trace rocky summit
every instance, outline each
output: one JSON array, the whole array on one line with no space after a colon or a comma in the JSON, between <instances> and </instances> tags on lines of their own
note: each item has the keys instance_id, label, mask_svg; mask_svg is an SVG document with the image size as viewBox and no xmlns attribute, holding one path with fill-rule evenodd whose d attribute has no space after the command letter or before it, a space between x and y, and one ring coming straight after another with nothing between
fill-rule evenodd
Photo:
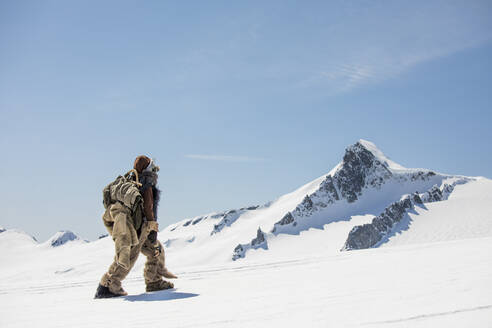
<instances>
[{"instance_id":1,"label":"rocky summit","mask_svg":"<svg viewBox=\"0 0 492 328\"><path fill-rule=\"evenodd\" d=\"M210 261L226 262L231 260L240 261L248 257L255 259L265 256L300 254L313 245L315 252L336 252L378 247L396 236L412 234L412 221L417 216L426 216L428 211L433 212L434 204L443 203L466 183L481 183L478 178L443 174L432 170L407 168L391 160L370 141L360 140L346 148L339 163L328 173L291 192L261 206L247 207L212 213L183 220L163 230L160 235L171 256L182 251L188 254L196 253ZM407 238L412 239L426 240L435 236L435 232ZM481 217L479 212L473 217ZM453 232L449 236L460 235Z\"/></svg>"},{"instance_id":2,"label":"rocky summit","mask_svg":"<svg viewBox=\"0 0 492 328\"><path fill-rule=\"evenodd\" d=\"M80 240L80 238L72 232L70 231L59 231L47 241L48 244L53 247L57 247L65 244L68 242L76 240Z\"/></svg>"}]
</instances>

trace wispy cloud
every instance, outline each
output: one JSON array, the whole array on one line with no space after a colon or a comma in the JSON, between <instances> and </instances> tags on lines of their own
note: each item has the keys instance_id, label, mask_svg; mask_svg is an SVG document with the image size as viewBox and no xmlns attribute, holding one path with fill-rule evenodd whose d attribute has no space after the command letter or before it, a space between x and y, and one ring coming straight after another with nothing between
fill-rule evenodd
<instances>
[{"instance_id":1,"label":"wispy cloud","mask_svg":"<svg viewBox=\"0 0 492 328\"><path fill-rule=\"evenodd\" d=\"M213 155L193 154L189 154L184 156L191 159L205 160L216 161L238 162L254 162L265 161L265 159L246 156L241 156L219 155Z\"/></svg>"},{"instance_id":2,"label":"wispy cloud","mask_svg":"<svg viewBox=\"0 0 492 328\"><path fill-rule=\"evenodd\" d=\"M492 41L492 7L489 0L383 1L322 1L305 8L300 13L298 7L286 5L281 14L277 15L279 6L268 4L253 13L242 13L233 19L221 19L214 26L216 33L207 33L209 37L199 42L189 41L184 44L197 44L197 46L183 49L175 63L169 67L169 88L204 90L203 85L212 86L222 94L226 90L247 90L251 93L257 90L264 92L283 90L304 93L311 90L326 95L348 92L362 86L379 83L396 77L424 63Z\"/></svg>"},{"instance_id":3,"label":"wispy cloud","mask_svg":"<svg viewBox=\"0 0 492 328\"><path fill-rule=\"evenodd\" d=\"M327 43L334 46L326 54L325 61L318 61L295 86L301 88L321 88L329 94L346 92L363 85L384 81L395 77L423 63L491 42L492 36L486 12L490 11L484 2L462 3L451 3L444 1L438 4L434 3L393 7L389 4L382 7L376 3L365 9L368 13L360 16L356 10L354 17L358 18L347 22L342 26L334 26L331 34L327 36Z\"/></svg>"},{"instance_id":4,"label":"wispy cloud","mask_svg":"<svg viewBox=\"0 0 492 328\"><path fill-rule=\"evenodd\" d=\"M316 87L325 87L329 93L333 94L346 92L363 85L380 82L389 79L393 78L404 72L409 70L422 63L444 57L463 50L481 45L490 40L484 39L476 39L446 46L429 48L418 51L402 54L398 56L386 54L381 54L380 56L370 57L370 55L362 55L354 60L339 64L312 74L308 77L297 84L297 87L305 88Z\"/></svg>"}]
</instances>

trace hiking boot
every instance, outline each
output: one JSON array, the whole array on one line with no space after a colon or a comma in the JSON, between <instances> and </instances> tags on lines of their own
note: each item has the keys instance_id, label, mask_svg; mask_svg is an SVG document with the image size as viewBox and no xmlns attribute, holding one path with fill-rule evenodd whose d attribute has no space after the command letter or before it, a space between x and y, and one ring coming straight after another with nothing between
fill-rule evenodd
<instances>
[{"instance_id":1,"label":"hiking boot","mask_svg":"<svg viewBox=\"0 0 492 328\"><path fill-rule=\"evenodd\" d=\"M111 291L109 287L106 287L100 284L99 285L97 289L94 298L96 299L105 298L109 298L122 296L126 296L127 294L120 286L120 289L115 291Z\"/></svg>"},{"instance_id":2,"label":"hiking boot","mask_svg":"<svg viewBox=\"0 0 492 328\"><path fill-rule=\"evenodd\" d=\"M173 283L164 280L160 280L158 281L152 282L147 284L146 287L146 292L150 292L168 289L174 288L174 287Z\"/></svg>"}]
</instances>

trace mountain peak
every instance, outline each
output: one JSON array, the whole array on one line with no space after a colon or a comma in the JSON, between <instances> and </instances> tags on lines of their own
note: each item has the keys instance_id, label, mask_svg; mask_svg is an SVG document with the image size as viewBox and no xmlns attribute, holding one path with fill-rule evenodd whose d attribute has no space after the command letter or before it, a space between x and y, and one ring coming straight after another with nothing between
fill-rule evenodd
<instances>
[{"instance_id":1,"label":"mountain peak","mask_svg":"<svg viewBox=\"0 0 492 328\"><path fill-rule=\"evenodd\" d=\"M53 247L57 247L65 244L68 242L75 240L80 240L80 238L72 232L67 230L61 230L63 231L59 231L52 236L47 242L47 244L51 245Z\"/></svg>"},{"instance_id":2,"label":"mountain peak","mask_svg":"<svg viewBox=\"0 0 492 328\"><path fill-rule=\"evenodd\" d=\"M394 170L405 170L406 168L388 158L375 144L369 141L362 139L352 145L347 147L345 155L344 160L346 155L351 152L358 153L362 153L367 152L373 155L375 159L377 159L382 164L389 169Z\"/></svg>"},{"instance_id":3,"label":"mountain peak","mask_svg":"<svg viewBox=\"0 0 492 328\"><path fill-rule=\"evenodd\" d=\"M384 155L373 142L361 139L354 144L347 147L341 163L334 168L328 175L326 180L321 187L331 194L332 200L336 200L339 196L346 199L350 203L356 201L361 194L363 188L368 187L380 188L383 184L395 174L409 171L409 170L394 162Z\"/></svg>"}]
</instances>

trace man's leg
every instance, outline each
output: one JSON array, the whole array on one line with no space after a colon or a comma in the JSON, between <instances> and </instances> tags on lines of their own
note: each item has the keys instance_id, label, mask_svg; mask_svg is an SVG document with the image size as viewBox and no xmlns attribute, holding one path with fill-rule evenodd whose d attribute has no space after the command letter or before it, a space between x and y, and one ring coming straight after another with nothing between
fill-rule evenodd
<instances>
[{"instance_id":1,"label":"man's leg","mask_svg":"<svg viewBox=\"0 0 492 328\"><path fill-rule=\"evenodd\" d=\"M116 254L113 262L109 268L108 272L102 276L95 298L101 298L127 295L121 285L121 281L127 276L137 259L140 251L136 231L129 220L127 211L119 206L112 206L110 213L113 220L112 235L115 245L115 250ZM108 219L106 213L103 217L105 224Z\"/></svg>"},{"instance_id":2,"label":"man's leg","mask_svg":"<svg viewBox=\"0 0 492 328\"><path fill-rule=\"evenodd\" d=\"M110 266L108 270L103 276L100 281L100 285L108 288L109 292L118 296L123 296L127 294L122 287L121 283L126 277L135 263L138 258L140 250L139 246L137 245L132 247L131 247L129 259L130 259L128 268L123 267L119 264L116 255L113 262Z\"/></svg>"},{"instance_id":3,"label":"man's leg","mask_svg":"<svg viewBox=\"0 0 492 328\"><path fill-rule=\"evenodd\" d=\"M164 249L159 241L157 241L157 248L147 239L143 244L141 251L147 258L145 265L144 271L144 275L146 286L146 290L147 292L160 290L172 288L174 287L173 283L166 281L162 279L163 276L171 278L176 277L169 272L168 272L165 266L165 258ZM157 255L156 253L156 249L160 249Z\"/></svg>"}]
</instances>

